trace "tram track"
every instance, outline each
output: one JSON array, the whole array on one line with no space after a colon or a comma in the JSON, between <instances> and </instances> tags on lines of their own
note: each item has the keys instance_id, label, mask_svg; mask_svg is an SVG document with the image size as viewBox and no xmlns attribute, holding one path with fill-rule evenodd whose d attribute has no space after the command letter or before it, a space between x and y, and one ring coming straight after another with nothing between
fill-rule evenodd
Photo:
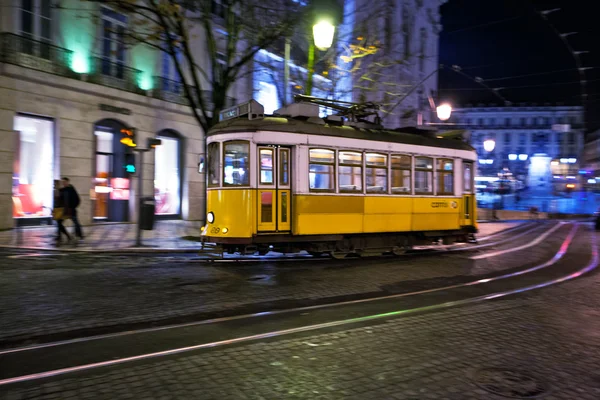
<instances>
[{"instance_id":1,"label":"tram track","mask_svg":"<svg viewBox=\"0 0 600 400\"><path fill-rule=\"evenodd\" d=\"M369 258L370 259L423 256L443 253L448 252L459 252L472 251L491 247L510 242L531 234L536 231L546 229L546 222L538 223L534 222L530 222L522 225L498 232L479 239L478 242L485 242L497 237L508 236L504 239L488 243L471 245L465 244L418 246L414 249L408 250L403 254L395 255L387 254L365 257L350 257L341 260L348 260ZM233 264L240 263L288 262L303 261L316 261L337 260L332 257L317 257L308 255L261 256L232 256L225 258L216 258L196 257L188 260L189 262L202 263ZM561 225L561 221L554 226Z\"/></svg>"},{"instance_id":2,"label":"tram track","mask_svg":"<svg viewBox=\"0 0 600 400\"><path fill-rule=\"evenodd\" d=\"M407 293L284 310L273 311L208 320L76 339L0 351L0 361L4 365L18 365L9 375L4 371L0 377L0 386L33 381L40 379L134 362L141 362L160 357L171 356L191 351L266 339L327 328L332 328L419 312L429 311L502 297L570 280L594 269L599 264L595 233L580 224L573 224L553 257L547 261L525 269L489 278L480 278L469 282ZM585 267L575 264L569 259L588 247L591 239L590 261ZM585 240L579 240L572 250L578 229L587 231ZM546 275L539 274L560 262L563 267ZM172 337L178 338L176 347Z\"/></svg>"}]
</instances>

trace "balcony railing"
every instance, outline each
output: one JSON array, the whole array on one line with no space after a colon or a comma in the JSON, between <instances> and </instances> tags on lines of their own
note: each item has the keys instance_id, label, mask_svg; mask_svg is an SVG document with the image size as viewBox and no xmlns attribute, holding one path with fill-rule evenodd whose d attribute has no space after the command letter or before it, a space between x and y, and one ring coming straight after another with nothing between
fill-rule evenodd
<instances>
[{"instance_id":1,"label":"balcony railing","mask_svg":"<svg viewBox=\"0 0 600 400\"><path fill-rule=\"evenodd\" d=\"M44 42L31 39L10 33L2 32L0 35L0 61L54 74L71 77L76 77L75 73L71 71L70 67L73 55L72 51Z\"/></svg>"},{"instance_id":2,"label":"balcony railing","mask_svg":"<svg viewBox=\"0 0 600 400\"><path fill-rule=\"evenodd\" d=\"M184 86L182 83L177 81L158 76L154 76L153 79L154 83L153 84L152 96L155 98L184 105L189 105L189 101L186 96ZM206 91L202 91L202 97L206 108L210 110L213 107L211 91ZM227 96L226 101L225 108L235 105L235 99ZM192 89L192 95L196 96L196 91Z\"/></svg>"},{"instance_id":3,"label":"balcony railing","mask_svg":"<svg viewBox=\"0 0 600 400\"><path fill-rule=\"evenodd\" d=\"M114 62L108 59L97 57L92 57L92 70L88 79L90 82L110 87L140 94L145 94L145 91L139 88L138 83L141 75L141 71L127 66L122 63Z\"/></svg>"},{"instance_id":4,"label":"balcony railing","mask_svg":"<svg viewBox=\"0 0 600 400\"><path fill-rule=\"evenodd\" d=\"M75 79L84 79L84 75L73 72L71 68L73 52L69 50L47 43L30 39L22 36L6 32L0 32L0 62L18 65L24 67ZM148 93L139 88L139 82L142 72L118 62L98 57L91 57L91 71L85 75L85 81L143 95ZM185 105L189 105L181 83L161 77L155 75L152 93L152 97L169 102ZM211 91L201 91L207 109L212 109ZM235 106L235 99L227 96L224 108Z\"/></svg>"}]
</instances>

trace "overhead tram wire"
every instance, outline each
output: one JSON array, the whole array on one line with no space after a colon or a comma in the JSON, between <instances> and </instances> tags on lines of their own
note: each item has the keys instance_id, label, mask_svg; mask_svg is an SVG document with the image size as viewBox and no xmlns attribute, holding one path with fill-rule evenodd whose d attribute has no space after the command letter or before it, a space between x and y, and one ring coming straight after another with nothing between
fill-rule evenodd
<instances>
[{"instance_id":1,"label":"overhead tram wire","mask_svg":"<svg viewBox=\"0 0 600 400\"><path fill-rule=\"evenodd\" d=\"M453 65L450 69L446 69L445 64L440 64L439 68L437 68L416 84L412 86L410 90L388 111L381 110L388 114L392 114L396 107L409 96L412 92L433 75L439 71L444 69L452 71L460 75L469 79L478 84L483 85L481 86L485 87L479 90L487 89L493 93L503 101L505 105L509 105L513 103L497 92L497 89L492 88L485 84L481 78L477 77L474 78L467 74L461 71L461 67L457 65Z\"/></svg>"},{"instance_id":2,"label":"overhead tram wire","mask_svg":"<svg viewBox=\"0 0 600 400\"><path fill-rule=\"evenodd\" d=\"M582 66L581 59L578 55L586 52L575 51L569 42L567 38L572 35L578 32L560 33L552 23L547 16L556 11L560 11L560 8L549 9L549 10L538 11L530 1L529 3L531 7L538 16L548 24L548 25L558 36L571 54L575 61L580 79L581 102L585 114L587 92L586 94L586 82L585 72L586 68ZM585 130L585 117L584 119L584 132Z\"/></svg>"}]
</instances>

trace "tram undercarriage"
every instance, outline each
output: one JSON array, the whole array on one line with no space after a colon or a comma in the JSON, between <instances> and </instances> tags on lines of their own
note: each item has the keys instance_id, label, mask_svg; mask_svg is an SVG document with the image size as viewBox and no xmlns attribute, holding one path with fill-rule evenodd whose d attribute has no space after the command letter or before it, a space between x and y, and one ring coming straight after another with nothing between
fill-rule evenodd
<instances>
[{"instance_id":1,"label":"tram undercarriage","mask_svg":"<svg viewBox=\"0 0 600 400\"><path fill-rule=\"evenodd\" d=\"M474 232L469 226L462 230L392 233L382 234L328 235L302 236L265 234L261 235L256 235L251 239L229 239L226 243L221 237L219 246L210 250L232 254L255 254L264 255L271 251L282 253L297 253L305 251L312 255L317 256L325 254L335 258L344 258L351 255L363 257L390 253L400 255L416 246L439 244L447 245L457 243L474 242ZM206 244L211 242L210 237L203 237L203 249Z\"/></svg>"}]
</instances>

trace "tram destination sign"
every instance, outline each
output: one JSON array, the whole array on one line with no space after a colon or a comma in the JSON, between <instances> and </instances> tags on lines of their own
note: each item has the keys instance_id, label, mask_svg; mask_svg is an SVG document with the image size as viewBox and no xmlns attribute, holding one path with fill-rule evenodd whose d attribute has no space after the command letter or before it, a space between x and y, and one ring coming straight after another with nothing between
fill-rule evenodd
<instances>
[{"instance_id":1,"label":"tram destination sign","mask_svg":"<svg viewBox=\"0 0 600 400\"><path fill-rule=\"evenodd\" d=\"M131 111L130 109L118 107L106 104L99 104L99 109L103 111L112 112L127 115L131 115Z\"/></svg>"}]
</instances>

